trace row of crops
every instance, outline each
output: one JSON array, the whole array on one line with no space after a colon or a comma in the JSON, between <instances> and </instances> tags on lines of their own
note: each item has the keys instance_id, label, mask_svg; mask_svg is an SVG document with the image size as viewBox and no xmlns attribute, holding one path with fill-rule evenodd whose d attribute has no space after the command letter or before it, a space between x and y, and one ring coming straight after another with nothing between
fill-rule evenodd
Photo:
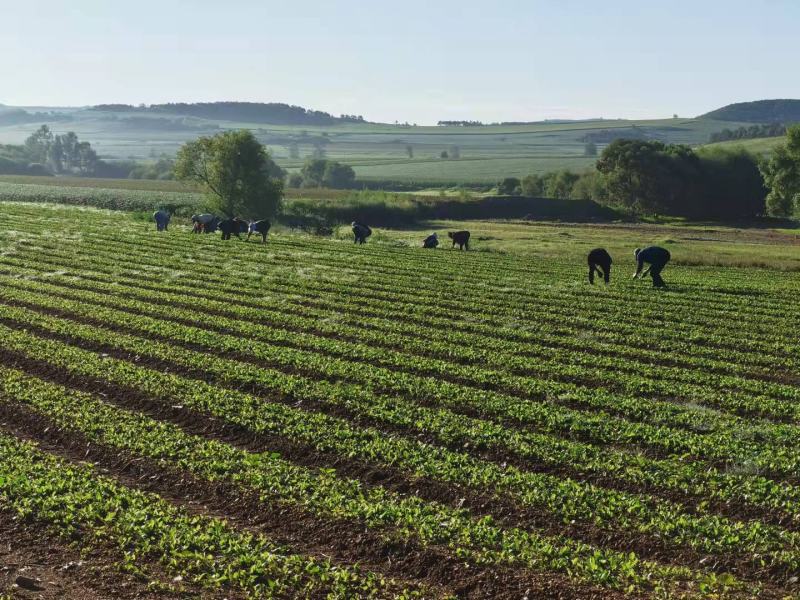
<instances>
[{"instance_id":1,"label":"row of crops","mask_svg":"<svg viewBox=\"0 0 800 600\"><path fill-rule=\"evenodd\" d=\"M676 268L666 293L623 279L606 288L584 284L584 265L488 253L428 252L373 243L366 246L296 235L274 235L266 246L192 235L180 229L163 234L102 211L11 203L2 205L4 228L0 235L0 518L23 518L47 535L106 550L126 569L152 579L177 579L212 591L261 597L612 597L616 595L761 597L781 598L800 593L800 360L797 282L768 270Z\"/></svg>"}]
</instances>

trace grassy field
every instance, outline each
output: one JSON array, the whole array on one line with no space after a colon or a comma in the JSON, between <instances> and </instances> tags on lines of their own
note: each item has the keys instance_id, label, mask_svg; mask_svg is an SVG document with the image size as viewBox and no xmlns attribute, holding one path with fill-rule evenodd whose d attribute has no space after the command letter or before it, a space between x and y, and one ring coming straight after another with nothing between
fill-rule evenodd
<instances>
[{"instance_id":1,"label":"grassy field","mask_svg":"<svg viewBox=\"0 0 800 600\"><path fill-rule=\"evenodd\" d=\"M26 556L43 556L27 573L55 596L139 598L148 593L205 597L462 598L794 597L799 593L800 417L797 274L800 246L796 233L689 226L589 226L473 223L474 251L419 249L422 231L377 231L367 245L276 231L265 245L191 234L181 221L162 234L132 216L95 209L7 202L0 237L0 521L5 564L0 584L10 586ZM664 273L669 287L663 291L631 278L633 245L668 243L674 259ZM585 249L603 243L616 260L610 286L586 283ZM46 558L56 549L84 557L80 568L65 569Z\"/></svg>"},{"instance_id":2,"label":"grassy field","mask_svg":"<svg viewBox=\"0 0 800 600\"><path fill-rule=\"evenodd\" d=\"M719 148L737 148L742 147L757 155L768 156L774 151L775 147L786 142L785 136L780 137L760 138L740 140L734 140L705 145L708 149Z\"/></svg>"},{"instance_id":3,"label":"grassy field","mask_svg":"<svg viewBox=\"0 0 800 600\"><path fill-rule=\"evenodd\" d=\"M580 266L590 250L597 247L605 247L616 259L623 277L631 274L635 267L632 257L634 248L655 244L669 248L675 265L714 267L747 267L794 271L800 271L800 229L742 228L713 224L680 223L666 224L626 223L595 223L591 225L526 221L431 221L414 229L384 230L379 233L386 239L412 247L420 246L422 238L434 231L438 232L441 239L447 246L446 231L467 229L472 233L471 248L483 252L496 252L519 256L529 256L531 260L569 260Z\"/></svg>"},{"instance_id":4,"label":"grassy field","mask_svg":"<svg viewBox=\"0 0 800 600\"><path fill-rule=\"evenodd\" d=\"M69 111L72 120L47 123L57 134L71 129L82 139L89 140L103 158L149 161L160 155L174 155L183 143L198 136L236 128L250 129L267 146L278 163L291 171L299 169L317 146L324 147L327 156L353 165L359 178L366 180L391 180L437 184L446 183L493 183L507 176L523 177L529 174L564 169L579 171L591 167L595 159L584 156L585 136L610 131L668 142L696 145L707 143L710 134L741 124L703 119L601 120L566 122L545 122L523 125L456 127L413 126L378 124L346 124L324 127L281 126L242 122L193 120L199 129L192 131L162 131L157 129L125 128L127 113L109 113L86 110ZM37 126L29 124L0 127L0 143L21 143ZM461 159L440 159L441 151L451 151L457 145ZM290 147L294 144L299 149L299 157L291 158ZM600 151L607 142L598 141ZM408 146L412 149L413 157L408 157Z\"/></svg>"},{"instance_id":5,"label":"grassy field","mask_svg":"<svg viewBox=\"0 0 800 600\"><path fill-rule=\"evenodd\" d=\"M374 190L287 189L279 221L291 226L326 227L361 219L374 225L393 225L416 223L434 218L526 218L537 216L541 218L579 221L615 218L617 212L589 201L542 199L500 198L453 189L421 194L390 192ZM142 219L150 219L153 210L164 208L182 218L205 209L206 198L196 190L179 182L165 181L9 176L0 176L0 201L12 201L67 204L137 212Z\"/></svg>"}]
</instances>

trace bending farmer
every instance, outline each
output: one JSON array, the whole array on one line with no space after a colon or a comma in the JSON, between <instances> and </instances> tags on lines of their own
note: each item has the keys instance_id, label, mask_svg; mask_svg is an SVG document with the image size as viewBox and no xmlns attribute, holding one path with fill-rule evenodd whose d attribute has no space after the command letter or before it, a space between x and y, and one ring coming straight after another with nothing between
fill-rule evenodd
<instances>
[{"instance_id":1,"label":"bending farmer","mask_svg":"<svg viewBox=\"0 0 800 600\"><path fill-rule=\"evenodd\" d=\"M637 261L637 269L633 276L634 279L641 274L643 279L649 272L652 278L654 287L665 287L665 283L661 276L661 272L671 258L669 251L664 248L656 246L652 246L642 249L637 248L634 254ZM643 264L647 262L650 266L642 273Z\"/></svg>"},{"instance_id":2,"label":"bending farmer","mask_svg":"<svg viewBox=\"0 0 800 600\"><path fill-rule=\"evenodd\" d=\"M588 256L589 278L590 285L594 283L595 270L598 275L602 275L606 284L609 283L612 259L608 252L603 248L596 248L590 252Z\"/></svg>"}]
</instances>

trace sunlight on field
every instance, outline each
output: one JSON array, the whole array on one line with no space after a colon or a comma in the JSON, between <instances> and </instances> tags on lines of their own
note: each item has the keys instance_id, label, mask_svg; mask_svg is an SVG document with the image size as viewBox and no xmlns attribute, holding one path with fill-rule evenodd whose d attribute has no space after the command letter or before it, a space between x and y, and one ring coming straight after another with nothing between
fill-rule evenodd
<instances>
[{"instance_id":1,"label":"sunlight on field","mask_svg":"<svg viewBox=\"0 0 800 600\"><path fill-rule=\"evenodd\" d=\"M797 273L800 248L797 235L720 227L441 222L432 227L472 229L474 250L422 249L418 244L428 228L378 232L386 239L357 246L350 240L276 231L266 245L191 233L180 219L164 234L124 213L4 202L0 249L0 472L2 505L84 544L138 553L191 581L239 589L253 596L295 596L299 585L310 597L503 597L535 580L545 596L622 598L628 595L775 598L797 593L800 537L792 521L799 512L800 352L797 345ZM648 280L631 280L633 246L667 238L674 258L665 271L667 290L655 290ZM585 249L605 244L616 258L610 285L588 285ZM763 269L709 266L725 260L764 265ZM286 544L274 542L299 527L308 534ZM203 499L189 511L174 495ZM335 562L319 555L320 545L339 556ZM51 237L54 220L69 237Z\"/></svg>"}]
</instances>

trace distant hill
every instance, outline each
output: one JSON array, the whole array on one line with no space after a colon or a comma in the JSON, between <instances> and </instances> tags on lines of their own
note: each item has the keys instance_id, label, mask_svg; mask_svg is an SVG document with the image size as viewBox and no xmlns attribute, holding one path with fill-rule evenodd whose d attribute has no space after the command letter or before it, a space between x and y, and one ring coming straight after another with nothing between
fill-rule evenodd
<instances>
[{"instance_id":1,"label":"distant hill","mask_svg":"<svg viewBox=\"0 0 800 600\"><path fill-rule=\"evenodd\" d=\"M789 123L800 122L800 100L794 99L776 99L774 100L763 100L731 104L700 116L702 118L726 121L762 123Z\"/></svg>"},{"instance_id":2,"label":"distant hill","mask_svg":"<svg viewBox=\"0 0 800 600\"><path fill-rule=\"evenodd\" d=\"M326 112L311 110L302 107L279 103L225 102L212 102L208 103L178 103L156 104L148 106L135 106L123 104L114 104L96 105L90 109L103 112L126 113L165 114L185 116L217 121L228 121L280 125L319 126L332 125L340 123L358 123L365 122L363 117L355 115L341 115L337 117Z\"/></svg>"}]
</instances>

